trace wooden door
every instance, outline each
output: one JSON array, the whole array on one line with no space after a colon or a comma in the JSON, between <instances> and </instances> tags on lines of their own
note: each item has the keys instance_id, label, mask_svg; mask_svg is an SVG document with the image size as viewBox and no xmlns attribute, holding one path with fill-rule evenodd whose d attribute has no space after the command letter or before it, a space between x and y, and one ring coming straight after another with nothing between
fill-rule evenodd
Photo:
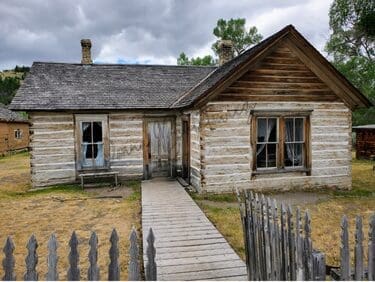
<instances>
[{"instance_id":1,"label":"wooden door","mask_svg":"<svg viewBox=\"0 0 375 282\"><path fill-rule=\"evenodd\" d=\"M189 117L187 117L182 120L182 178L189 183L190 177L190 122Z\"/></svg>"},{"instance_id":2,"label":"wooden door","mask_svg":"<svg viewBox=\"0 0 375 282\"><path fill-rule=\"evenodd\" d=\"M170 120L162 120L160 121L152 121L148 122L149 156L150 172L152 177L165 176L171 176L172 174L171 160L172 152L172 125Z\"/></svg>"}]
</instances>

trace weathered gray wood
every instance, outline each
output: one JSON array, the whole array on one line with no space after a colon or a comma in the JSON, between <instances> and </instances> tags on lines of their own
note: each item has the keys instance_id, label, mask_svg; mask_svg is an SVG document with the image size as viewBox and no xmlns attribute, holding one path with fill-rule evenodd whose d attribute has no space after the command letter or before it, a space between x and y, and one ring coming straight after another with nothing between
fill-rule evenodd
<instances>
[{"instance_id":1,"label":"weathered gray wood","mask_svg":"<svg viewBox=\"0 0 375 282\"><path fill-rule=\"evenodd\" d=\"M49 281L57 281L59 276L58 277L57 264L58 263L57 248L58 246L56 237L53 233L49 238L48 245L48 249L47 264L48 268L46 276L46 280Z\"/></svg>"},{"instance_id":2,"label":"weathered gray wood","mask_svg":"<svg viewBox=\"0 0 375 282\"><path fill-rule=\"evenodd\" d=\"M375 280L375 214L374 214L370 217L369 224L369 232L368 251L368 280L371 281Z\"/></svg>"},{"instance_id":3,"label":"weathered gray wood","mask_svg":"<svg viewBox=\"0 0 375 282\"><path fill-rule=\"evenodd\" d=\"M133 281L137 281L141 280L140 277L139 255L139 253L137 233L134 227L133 228L130 237L130 246L129 253L130 257L129 259L128 276L128 280Z\"/></svg>"},{"instance_id":4,"label":"weathered gray wood","mask_svg":"<svg viewBox=\"0 0 375 282\"><path fill-rule=\"evenodd\" d=\"M296 211L296 280L300 281L304 280L303 259L303 245L302 234L301 213L299 208L297 208Z\"/></svg>"},{"instance_id":5,"label":"weathered gray wood","mask_svg":"<svg viewBox=\"0 0 375 282\"><path fill-rule=\"evenodd\" d=\"M36 239L34 235L32 235L29 240L27 246L26 246L28 250L28 254L25 260L26 266L26 271L24 275L24 280L29 281L37 281L38 279L38 274L36 270L36 268L38 261L38 256L36 251L38 247L38 244Z\"/></svg>"},{"instance_id":6,"label":"weathered gray wood","mask_svg":"<svg viewBox=\"0 0 375 282\"><path fill-rule=\"evenodd\" d=\"M3 280L5 281L9 281L16 280L16 276L14 272L15 260L13 253L15 248L14 245L13 241L10 236L8 236L6 242L6 243L3 249L5 256L2 262L4 273Z\"/></svg>"},{"instance_id":7,"label":"weathered gray wood","mask_svg":"<svg viewBox=\"0 0 375 282\"><path fill-rule=\"evenodd\" d=\"M260 227L261 222L259 218L260 208L260 206L258 194L255 194L255 196L253 200L254 207L253 212L254 216L253 218L254 236L254 247L255 245L254 252L255 250L254 272L255 280L262 280L261 261L262 256L261 253L261 225Z\"/></svg>"},{"instance_id":8,"label":"weathered gray wood","mask_svg":"<svg viewBox=\"0 0 375 282\"><path fill-rule=\"evenodd\" d=\"M350 280L350 260L349 241L348 224L348 220L345 214L342 218L341 225L341 236L340 257L340 279L344 281Z\"/></svg>"},{"instance_id":9,"label":"weathered gray wood","mask_svg":"<svg viewBox=\"0 0 375 282\"><path fill-rule=\"evenodd\" d=\"M275 258L274 259L275 263L274 270L275 270L274 279L275 280L279 279L281 274L281 260L280 233L280 229L278 217L278 207L277 202L275 199L273 202L273 207L274 236L274 254Z\"/></svg>"},{"instance_id":10,"label":"weathered gray wood","mask_svg":"<svg viewBox=\"0 0 375 282\"><path fill-rule=\"evenodd\" d=\"M325 257L324 253L316 251L313 251L312 255L313 259L313 275L312 280L317 281L325 281L326 279L326 274Z\"/></svg>"},{"instance_id":11,"label":"weathered gray wood","mask_svg":"<svg viewBox=\"0 0 375 282\"><path fill-rule=\"evenodd\" d=\"M118 239L119 241L118 235L116 229L113 229L113 230L110 237L111 246L109 251L110 263L108 269L108 280L111 281L116 281L120 280L120 273L118 257L119 259Z\"/></svg>"},{"instance_id":12,"label":"weathered gray wood","mask_svg":"<svg viewBox=\"0 0 375 282\"><path fill-rule=\"evenodd\" d=\"M88 256L89 262L90 264L88 270L88 274L87 279L90 281L96 281L100 280L100 270L97 264L98 258L98 249L97 251L98 245L98 238L95 232L92 232L91 235L89 242L90 248Z\"/></svg>"},{"instance_id":13,"label":"weathered gray wood","mask_svg":"<svg viewBox=\"0 0 375 282\"><path fill-rule=\"evenodd\" d=\"M264 257L265 279L263 280L271 280L271 275L272 271L271 269L270 244L269 223L269 218L268 209L269 211L268 203L267 199L262 195L262 199L263 219L264 225L263 229L264 243L263 249L264 247Z\"/></svg>"},{"instance_id":14,"label":"weathered gray wood","mask_svg":"<svg viewBox=\"0 0 375 282\"><path fill-rule=\"evenodd\" d=\"M289 259L288 252L288 242L287 235L286 216L286 212L285 205L281 204L280 216L281 218L281 246L282 264L281 279L284 280L288 280L288 257Z\"/></svg>"},{"instance_id":15,"label":"weathered gray wood","mask_svg":"<svg viewBox=\"0 0 375 282\"><path fill-rule=\"evenodd\" d=\"M155 261L156 251L155 246L154 248L155 239L152 228L149 228L149 233L147 237L147 244L148 242L146 254L147 254L147 262L145 272L146 280L149 281L156 281L157 279L157 266Z\"/></svg>"},{"instance_id":16,"label":"weathered gray wood","mask_svg":"<svg viewBox=\"0 0 375 282\"><path fill-rule=\"evenodd\" d=\"M295 242L295 236L293 220L293 212L291 207L289 204L287 211L288 232L288 236L289 254L289 275L288 279L291 280L296 280L296 260L295 253L296 255Z\"/></svg>"},{"instance_id":17,"label":"weathered gray wood","mask_svg":"<svg viewBox=\"0 0 375 282\"><path fill-rule=\"evenodd\" d=\"M304 233L304 270L305 280L312 280L312 251L311 230L311 219L310 215L308 211L305 212Z\"/></svg>"},{"instance_id":18,"label":"weathered gray wood","mask_svg":"<svg viewBox=\"0 0 375 282\"><path fill-rule=\"evenodd\" d=\"M354 279L358 281L359 280L363 280L364 276L363 257L363 237L362 222L362 218L359 216L357 216L356 219L355 241L354 264L355 263L354 275Z\"/></svg>"},{"instance_id":19,"label":"weathered gray wood","mask_svg":"<svg viewBox=\"0 0 375 282\"><path fill-rule=\"evenodd\" d=\"M74 230L69 241L70 250L69 257L69 267L67 273L67 280L74 281L79 281L80 279L79 259L78 246L78 239Z\"/></svg>"}]
</instances>

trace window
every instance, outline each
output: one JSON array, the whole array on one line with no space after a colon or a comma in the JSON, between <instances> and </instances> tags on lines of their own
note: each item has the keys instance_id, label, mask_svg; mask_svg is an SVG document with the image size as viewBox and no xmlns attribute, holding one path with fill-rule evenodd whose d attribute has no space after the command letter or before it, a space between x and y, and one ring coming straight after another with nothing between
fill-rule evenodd
<instances>
[{"instance_id":1,"label":"window","mask_svg":"<svg viewBox=\"0 0 375 282\"><path fill-rule=\"evenodd\" d=\"M103 136L102 126L102 122L98 121L93 122L82 122L81 124L82 140L81 147L83 159L83 167L102 167L104 164Z\"/></svg>"},{"instance_id":2,"label":"window","mask_svg":"<svg viewBox=\"0 0 375 282\"><path fill-rule=\"evenodd\" d=\"M109 162L109 154L108 131L108 117L105 115L75 115L76 123L76 139L77 169L101 169L108 168Z\"/></svg>"},{"instance_id":3,"label":"window","mask_svg":"<svg viewBox=\"0 0 375 282\"><path fill-rule=\"evenodd\" d=\"M309 136L308 129L309 116L306 114L286 115L282 113L275 113L275 115L256 113L253 124L254 128L253 134L256 138L253 138L254 154L254 160L253 170L257 172L299 170L308 171L309 166L308 151L308 141L306 136Z\"/></svg>"},{"instance_id":4,"label":"window","mask_svg":"<svg viewBox=\"0 0 375 282\"><path fill-rule=\"evenodd\" d=\"M15 137L15 139L22 139L23 132L21 131L23 130L18 129L14 131Z\"/></svg>"}]
</instances>

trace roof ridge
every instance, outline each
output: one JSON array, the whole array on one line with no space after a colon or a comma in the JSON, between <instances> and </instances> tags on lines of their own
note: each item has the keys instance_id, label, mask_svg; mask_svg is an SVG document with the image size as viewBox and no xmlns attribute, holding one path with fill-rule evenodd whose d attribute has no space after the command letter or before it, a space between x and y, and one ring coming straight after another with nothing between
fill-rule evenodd
<instances>
[{"instance_id":1,"label":"roof ridge","mask_svg":"<svg viewBox=\"0 0 375 282\"><path fill-rule=\"evenodd\" d=\"M52 62L34 61L33 64L42 64L61 65L82 66L91 66L95 67L106 66L122 66L127 67L131 66L138 67L169 67L188 68L216 68L219 66L211 66L191 65L176 65L148 64L119 64L101 63L85 64L79 63L59 62Z\"/></svg>"}]
</instances>

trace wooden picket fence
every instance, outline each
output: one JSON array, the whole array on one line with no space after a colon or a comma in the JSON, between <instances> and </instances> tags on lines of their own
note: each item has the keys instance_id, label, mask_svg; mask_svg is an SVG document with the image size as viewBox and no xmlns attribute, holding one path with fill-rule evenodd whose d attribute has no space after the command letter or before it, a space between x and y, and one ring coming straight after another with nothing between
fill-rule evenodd
<instances>
[{"instance_id":1,"label":"wooden picket fence","mask_svg":"<svg viewBox=\"0 0 375 282\"><path fill-rule=\"evenodd\" d=\"M26 270L22 280L31 281L36 281L41 278L41 280L54 281L60 280L57 268L58 264L58 252L57 254L58 243L55 235L51 234L48 243L47 269L48 268L45 278L40 277L37 270L38 258L37 250L38 243L34 235L31 236L27 244L28 253L25 259L26 265ZM62 280L78 281L82 279L92 281L100 280L100 270L98 264L98 238L96 233L92 232L89 242L90 248L88 256L89 266L86 278L82 278L79 265L78 239L76 233L73 231L69 243L70 250L68 259L69 263L66 279ZM141 279L140 251L138 245L138 238L136 230L133 228L130 235L129 259L128 272L128 279L132 281L137 281ZM116 281L120 280L119 251L118 245L119 237L116 230L114 228L109 238L111 244L109 252L110 262L108 266L108 277L104 280ZM2 263L5 275L1 278L5 281L16 280L15 269L15 259L13 254L15 247L11 237L8 236L3 250L5 255ZM155 249L154 245L155 239L151 228L147 238L147 264L145 268L145 276L146 280L155 281L157 277L157 267L155 261Z\"/></svg>"},{"instance_id":2,"label":"wooden picket fence","mask_svg":"<svg viewBox=\"0 0 375 282\"><path fill-rule=\"evenodd\" d=\"M311 219L308 210L302 215L298 207L294 213L290 205L281 204L279 208L277 201L248 191L241 193L237 192L240 206L244 237L248 275L248 280L326 280L326 274L325 254L313 249L313 243L311 237ZM361 216L356 218L354 266L351 270L350 264L348 222L347 217L343 217L341 226L342 230L341 241L341 263L339 267L330 271L332 278L336 280L375 280L375 214L370 219L368 247L368 264L366 269L364 265L364 256L362 222Z\"/></svg>"}]
</instances>

